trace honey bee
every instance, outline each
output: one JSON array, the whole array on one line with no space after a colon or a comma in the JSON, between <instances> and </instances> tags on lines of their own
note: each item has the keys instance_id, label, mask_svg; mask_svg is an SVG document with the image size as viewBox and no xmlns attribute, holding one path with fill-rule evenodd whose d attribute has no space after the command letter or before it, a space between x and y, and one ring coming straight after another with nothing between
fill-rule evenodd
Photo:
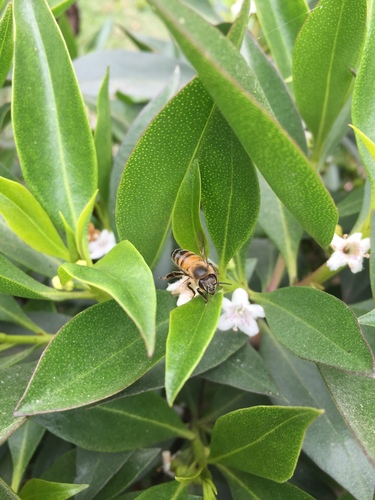
<instances>
[{"instance_id":1,"label":"honey bee","mask_svg":"<svg viewBox=\"0 0 375 500\"><path fill-rule=\"evenodd\" d=\"M192 292L194 298L196 292L197 292L208 302L207 294L214 295L217 287L224 283L219 282L218 277L218 272L214 265L208 261L204 253L202 255L198 255L188 250L182 249L176 249L171 253L171 258L174 263L179 269L168 274L163 278L160 278L167 280L175 278L180 278L186 275L186 285ZM195 289L191 286L194 285Z\"/></svg>"}]
</instances>

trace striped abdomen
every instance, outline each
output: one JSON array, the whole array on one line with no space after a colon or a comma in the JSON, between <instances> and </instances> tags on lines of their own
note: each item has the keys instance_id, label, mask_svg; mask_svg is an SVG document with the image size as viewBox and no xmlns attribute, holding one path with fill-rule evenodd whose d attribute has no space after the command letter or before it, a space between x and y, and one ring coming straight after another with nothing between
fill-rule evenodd
<instances>
[{"instance_id":1,"label":"striped abdomen","mask_svg":"<svg viewBox=\"0 0 375 500\"><path fill-rule=\"evenodd\" d=\"M199 279L211 272L211 266L204 261L200 256L190 251L182 249L177 249L172 252L171 257L174 263L183 271L189 276L195 279Z\"/></svg>"}]
</instances>

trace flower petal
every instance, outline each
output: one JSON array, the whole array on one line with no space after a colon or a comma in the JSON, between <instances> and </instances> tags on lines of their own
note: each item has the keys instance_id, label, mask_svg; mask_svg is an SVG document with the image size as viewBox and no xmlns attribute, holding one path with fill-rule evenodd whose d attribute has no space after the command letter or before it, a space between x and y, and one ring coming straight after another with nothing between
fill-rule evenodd
<instances>
[{"instance_id":1,"label":"flower petal","mask_svg":"<svg viewBox=\"0 0 375 500\"><path fill-rule=\"evenodd\" d=\"M265 318L265 312L263 307L257 304L251 304L246 308L254 319L261 318Z\"/></svg>"},{"instance_id":2,"label":"flower petal","mask_svg":"<svg viewBox=\"0 0 375 500\"><path fill-rule=\"evenodd\" d=\"M370 242L370 238L364 238L360 243L360 249L363 254L366 254L369 250L371 245Z\"/></svg>"},{"instance_id":3,"label":"flower petal","mask_svg":"<svg viewBox=\"0 0 375 500\"><path fill-rule=\"evenodd\" d=\"M237 324L236 318L233 314L223 313L219 319L219 320L217 328L222 331L225 331L234 328L236 328Z\"/></svg>"},{"instance_id":4,"label":"flower petal","mask_svg":"<svg viewBox=\"0 0 375 500\"><path fill-rule=\"evenodd\" d=\"M185 304L195 297L195 296L192 295L192 292L188 292L190 293L180 293L177 302L177 306L180 306Z\"/></svg>"},{"instance_id":5,"label":"flower petal","mask_svg":"<svg viewBox=\"0 0 375 500\"><path fill-rule=\"evenodd\" d=\"M363 257L358 256L354 255L351 255L348 261L348 263L349 267L353 274L355 274L363 270Z\"/></svg>"},{"instance_id":6,"label":"flower petal","mask_svg":"<svg viewBox=\"0 0 375 500\"><path fill-rule=\"evenodd\" d=\"M254 336L259 332L259 328L257 323L253 317L252 318L250 314L246 315L243 315L243 316L237 327L247 335L251 337L252 336Z\"/></svg>"},{"instance_id":7,"label":"flower petal","mask_svg":"<svg viewBox=\"0 0 375 500\"><path fill-rule=\"evenodd\" d=\"M362 233L354 233L347 237L346 242L347 243L360 243L362 238Z\"/></svg>"},{"instance_id":8,"label":"flower petal","mask_svg":"<svg viewBox=\"0 0 375 500\"><path fill-rule=\"evenodd\" d=\"M332 241L330 244L330 245L335 251L339 250L338 251L342 250L345 246L346 244L346 240L340 237L336 234L334 234Z\"/></svg>"},{"instance_id":9,"label":"flower petal","mask_svg":"<svg viewBox=\"0 0 375 500\"><path fill-rule=\"evenodd\" d=\"M249 305L249 300L248 293L242 288L238 288L233 292L232 297L232 304L237 305L235 306L240 306L244 307Z\"/></svg>"},{"instance_id":10,"label":"flower petal","mask_svg":"<svg viewBox=\"0 0 375 500\"><path fill-rule=\"evenodd\" d=\"M348 255L340 251L335 251L326 263L327 267L332 271L335 271L344 266L348 264L348 259L349 261Z\"/></svg>"}]
</instances>

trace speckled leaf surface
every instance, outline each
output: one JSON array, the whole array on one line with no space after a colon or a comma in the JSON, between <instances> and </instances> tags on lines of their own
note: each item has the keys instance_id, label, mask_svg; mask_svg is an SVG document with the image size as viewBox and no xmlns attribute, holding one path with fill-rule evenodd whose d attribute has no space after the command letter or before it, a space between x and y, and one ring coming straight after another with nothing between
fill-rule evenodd
<instances>
[{"instance_id":1,"label":"speckled leaf surface","mask_svg":"<svg viewBox=\"0 0 375 500\"><path fill-rule=\"evenodd\" d=\"M303 27L296 41L293 56L293 83L297 105L307 126L314 136L314 153L318 159L326 139L338 115L347 100L353 81L353 76L350 70L356 67L364 39L366 27L366 0L321 0L318 7L313 11Z\"/></svg>"},{"instance_id":2,"label":"speckled leaf surface","mask_svg":"<svg viewBox=\"0 0 375 500\"><path fill-rule=\"evenodd\" d=\"M120 391L131 384L145 373L165 355L165 343L169 320L169 311L174 305L174 300L169 294L161 292L159 296L157 322L157 338L154 355L151 360L147 356L143 341L135 325L116 302L108 301L89 308L75 317L61 329L42 356L32 379L17 409L19 415L50 412L82 406L105 398Z\"/></svg>"},{"instance_id":3,"label":"speckled leaf surface","mask_svg":"<svg viewBox=\"0 0 375 500\"><path fill-rule=\"evenodd\" d=\"M192 439L194 435L184 426L174 410L169 407L165 399L155 393L149 392L142 394L120 399L90 408L82 408L60 413L54 413L38 416L37 420L39 424L45 427L51 432L66 440L86 449L104 452L117 452L150 446L154 444L176 436ZM106 425L102 426L105 420Z\"/></svg>"},{"instance_id":4,"label":"speckled leaf surface","mask_svg":"<svg viewBox=\"0 0 375 500\"><path fill-rule=\"evenodd\" d=\"M0 321L4 321L14 323L22 326L27 329L36 333L41 333L42 329L29 318L25 313L15 298L9 295L4 295L0 294Z\"/></svg>"},{"instance_id":5,"label":"speckled leaf surface","mask_svg":"<svg viewBox=\"0 0 375 500\"><path fill-rule=\"evenodd\" d=\"M19 497L0 477L0 493L3 500L19 500Z\"/></svg>"},{"instance_id":6,"label":"speckled leaf surface","mask_svg":"<svg viewBox=\"0 0 375 500\"><path fill-rule=\"evenodd\" d=\"M133 321L139 330L146 344L148 352L151 356L155 345L156 292L152 274L144 259L129 241L122 241L111 250L92 267L78 265L69 263L60 267L59 272L60 279L64 281L74 278L99 290L116 300Z\"/></svg>"},{"instance_id":7,"label":"speckled leaf surface","mask_svg":"<svg viewBox=\"0 0 375 500\"><path fill-rule=\"evenodd\" d=\"M302 445L303 439L308 426L322 413L315 408L303 407L257 406L249 408L237 410L220 417L216 422L212 433L211 450L209 461L231 467L235 469L279 482L286 482L293 474Z\"/></svg>"},{"instance_id":8,"label":"speckled leaf surface","mask_svg":"<svg viewBox=\"0 0 375 500\"><path fill-rule=\"evenodd\" d=\"M74 229L79 215L95 191L97 182L97 168L94 144L83 102L64 41L52 14L44 0L15 0L14 5L15 39L15 57L13 79L13 99L12 114L15 139L23 175L31 191L42 205L56 225L62 227L62 222L58 212L61 211L70 225Z\"/></svg>"},{"instance_id":9,"label":"speckled leaf surface","mask_svg":"<svg viewBox=\"0 0 375 500\"><path fill-rule=\"evenodd\" d=\"M199 296L182 306L176 308L172 311L171 316L170 330L168 334L166 352L166 361L165 384L167 399L171 406L175 398L203 356L215 332L221 309L222 299L222 294L218 293L209 299L207 305L203 298Z\"/></svg>"},{"instance_id":10,"label":"speckled leaf surface","mask_svg":"<svg viewBox=\"0 0 375 500\"><path fill-rule=\"evenodd\" d=\"M336 367L342 370L371 373L373 365L373 357L363 337L356 317L347 305L333 296L321 291L307 287L294 287L292 288L284 288L271 293L257 294L253 298L264 307L268 324L278 340L296 355L302 358Z\"/></svg>"},{"instance_id":11,"label":"speckled leaf surface","mask_svg":"<svg viewBox=\"0 0 375 500\"><path fill-rule=\"evenodd\" d=\"M9 2L3 16L0 21L0 88L2 87L5 81L12 64L13 52L14 48L13 35L12 8L12 4Z\"/></svg>"},{"instance_id":12,"label":"speckled leaf surface","mask_svg":"<svg viewBox=\"0 0 375 500\"><path fill-rule=\"evenodd\" d=\"M245 149L277 195L304 228L323 246L328 245L332 238L337 218L336 210L330 197L318 176L314 173L305 156L284 131L280 127L269 113L258 101L265 102L262 90L249 67L231 43L220 33L185 6L177 2L172 4L166 0L149 0L150 5L156 8L157 12L178 42L185 54L195 67L202 82L214 99L220 110L236 134Z\"/></svg>"}]
</instances>

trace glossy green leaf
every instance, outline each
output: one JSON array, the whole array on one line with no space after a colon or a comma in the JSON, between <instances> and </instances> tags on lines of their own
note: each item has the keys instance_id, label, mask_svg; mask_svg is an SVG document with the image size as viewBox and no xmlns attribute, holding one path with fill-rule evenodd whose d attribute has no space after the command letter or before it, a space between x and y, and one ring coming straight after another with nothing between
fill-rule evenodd
<instances>
[{"instance_id":1,"label":"glossy green leaf","mask_svg":"<svg viewBox=\"0 0 375 500\"><path fill-rule=\"evenodd\" d=\"M77 40L74 33L72 25L69 20L68 14L64 13L58 18L58 24L61 32L66 44L69 54L69 55L72 60L78 58L78 49Z\"/></svg>"},{"instance_id":2,"label":"glossy green leaf","mask_svg":"<svg viewBox=\"0 0 375 500\"><path fill-rule=\"evenodd\" d=\"M58 482L71 483L75 481L76 475L76 448L71 449L69 443L68 445L70 449L59 457L47 470L42 473L40 478L49 481L54 481ZM52 435L51 435L57 441L59 439Z\"/></svg>"},{"instance_id":3,"label":"glossy green leaf","mask_svg":"<svg viewBox=\"0 0 375 500\"><path fill-rule=\"evenodd\" d=\"M29 356L37 347L37 345L31 345L31 347L22 350L13 354L8 355L1 358L1 363L0 370L5 370L19 363Z\"/></svg>"},{"instance_id":4,"label":"glossy green leaf","mask_svg":"<svg viewBox=\"0 0 375 500\"><path fill-rule=\"evenodd\" d=\"M357 141L359 149L361 152L365 160L366 158L366 154L363 155L363 146L362 149L360 145L362 142L367 150L371 157L372 161L368 161L364 164L367 166L366 170L371 188L371 206L373 210L375 207L375 167L373 170L372 166L375 161L375 143L366 135L362 132L356 127L352 125L350 125L356 133L356 137L358 137L362 140Z\"/></svg>"},{"instance_id":5,"label":"glossy green leaf","mask_svg":"<svg viewBox=\"0 0 375 500\"><path fill-rule=\"evenodd\" d=\"M188 249L200 255L204 247L208 254L208 249L200 217L201 191L201 181L198 160L194 160L189 166L179 189L173 211L172 218L172 226L174 238L180 247Z\"/></svg>"},{"instance_id":6,"label":"glossy green leaf","mask_svg":"<svg viewBox=\"0 0 375 500\"><path fill-rule=\"evenodd\" d=\"M38 251L67 260L70 258L69 252L65 246L49 217L42 207L30 192L21 184L4 178L0 178L0 212L12 230L31 247Z\"/></svg>"},{"instance_id":7,"label":"glossy green leaf","mask_svg":"<svg viewBox=\"0 0 375 500\"><path fill-rule=\"evenodd\" d=\"M372 76L375 70L375 61L373 56L375 49L375 10L372 4L369 11L367 33L366 39L360 64L356 78L353 91L352 112L352 118L354 126L373 141L375 140L374 132L375 128L375 92ZM358 148L371 186L372 198L372 205L374 208L375 192L375 162L370 152L365 146L362 141L357 141Z\"/></svg>"},{"instance_id":8,"label":"glossy green leaf","mask_svg":"<svg viewBox=\"0 0 375 500\"><path fill-rule=\"evenodd\" d=\"M156 486L152 486L138 496L137 499L142 500L188 500L188 494L187 485L185 485L176 481L160 484Z\"/></svg>"},{"instance_id":9,"label":"glossy green leaf","mask_svg":"<svg viewBox=\"0 0 375 500\"><path fill-rule=\"evenodd\" d=\"M77 448L76 463L76 467L77 473L75 479L78 484L82 483L91 485L86 489L76 496L76 500L89 500L95 497L105 485L121 468L131 458L132 452L114 453L105 453L89 451L82 448Z\"/></svg>"},{"instance_id":10,"label":"glossy green leaf","mask_svg":"<svg viewBox=\"0 0 375 500\"><path fill-rule=\"evenodd\" d=\"M350 69L356 67L364 39L366 27L366 0L321 0L319 7L313 11L301 30L296 42L293 57L293 85L297 104L303 118L314 137L314 156L318 159L324 146L325 140L347 99L354 80Z\"/></svg>"},{"instance_id":11,"label":"glossy green leaf","mask_svg":"<svg viewBox=\"0 0 375 500\"><path fill-rule=\"evenodd\" d=\"M48 213L55 224L62 227L59 211L63 213L70 226L74 229L80 214L96 189L97 177L97 169L94 144L83 102L64 41L51 13L43 0L36 0L31 3L27 0L18 0L14 6L14 16L16 36L13 84L13 102L12 113L14 133L22 171L29 188Z\"/></svg>"},{"instance_id":12,"label":"glossy green leaf","mask_svg":"<svg viewBox=\"0 0 375 500\"><path fill-rule=\"evenodd\" d=\"M340 412L362 447L364 451L375 466L375 438L373 425L375 417L375 378L343 373L342 371L329 367L320 366L319 368L330 392Z\"/></svg>"},{"instance_id":13,"label":"glossy green leaf","mask_svg":"<svg viewBox=\"0 0 375 500\"><path fill-rule=\"evenodd\" d=\"M72 229L66 220L62 212L59 212L60 217L64 228L66 238L67 246L69 250L71 256L70 260L74 262L78 260L79 260L80 256L77 247L77 240L73 230ZM79 220L78 223L79 225Z\"/></svg>"},{"instance_id":14,"label":"glossy green leaf","mask_svg":"<svg viewBox=\"0 0 375 500\"><path fill-rule=\"evenodd\" d=\"M221 310L222 298L222 293L218 293L214 296L209 298L207 305L201 296L199 296L182 306L175 308L171 314L171 319L170 330L168 334L166 350L166 362L165 385L167 400L171 406L175 398L203 356L215 332Z\"/></svg>"},{"instance_id":15,"label":"glossy green leaf","mask_svg":"<svg viewBox=\"0 0 375 500\"><path fill-rule=\"evenodd\" d=\"M333 296L313 288L305 287L293 287L280 289L274 292L261 294L254 294L253 299L264 307L269 326L280 342L298 356L305 359L337 367L343 370L362 372L372 372L373 358L363 337L356 318L352 311L341 301Z\"/></svg>"},{"instance_id":16,"label":"glossy green leaf","mask_svg":"<svg viewBox=\"0 0 375 500\"><path fill-rule=\"evenodd\" d=\"M8 440L8 444L12 458L13 465L12 488L16 491L18 491L25 471L41 440L45 432L45 430L32 419L28 419L16 432L12 434Z\"/></svg>"},{"instance_id":17,"label":"glossy green leaf","mask_svg":"<svg viewBox=\"0 0 375 500\"><path fill-rule=\"evenodd\" d=\"M289 483L282 483L282 484L236 470L225 467L220 464L219 469L227 480L230 487L233 498L237 500L286 500L313 500L313 497L304 491Z\"/></svg>"},{"instance_id":18,"label":"glossy green leaf","mask_svg":"<svg viewBox=\"0 0 375 500\"><path fill-rule=\"evenodd\" d=\"M5 321L17 324L22 326L33 332L38 334L43 332L42 328L36 324L25 314L23 310L15 299L15 298L9 295L0 295L0 321Z\"/></svg>"},{"instance_id":19,"label":"glossy green leaf","mask_svg":"<svg viewBox=\"0 0 375 500\"><path fill-rule=\"evenodd\" d=\"M301 405L324 409L324 413L316 420L311 425L307 431L303 445L303 450L312 461L321 469L347 490L365 500L373 500L373 485L375 481L375 471L365 456L354 437L349 430L331 398L315 364L308 362L296 357L280 344L269 328L263 325L262 330L262 341L260 347L260 353L266 365L277 382L280 392L285 398L271 397L273 404L285 404L287 399L289 405Z\"/></svg>"},{"instance_id":20,"label":"glossy green leaf","mask_svg":"<svg viewBox=\"0 0 375 500\"><path fill-rule=\"evenodd\" d=\"M304 407L257 406L231 412L219 418L216 422L213 430L211 444L210 462L224 465L278 482L286 482L293 474L302 445L305 433L308 427L322 412L314 408Z\"/></svg>"},{"instance_id":21,"label":"glossy green leaf","mask_svg":"<svg viewBox=\"0 0 375 500\"><path fill-rule=\"evenodd\" d=\"M278 389L272 377L264 364L262 359L256 351L248 343L231 356L224 362L217 367L210 370L204 373L203 377L210 381L238 388L246 391L269 395L278 395Z\"/></svg>"},{"instance_id":22,"label":"glossy green leaf","mask_svg":"<svg viewBox=\"0 0 375 500\"><path fill-rule=\"evenodd\" d=\"M128 241L122 241L111 250L92 267L82 266L69 263L60 267L59 273L60 279L64 282L69 279L74 278L104 292L110 298L114 298L134 322L145 341L149 357L154 351L155 339L156 291L152 274L143 258L132 244Z\"/></svg>"},{"instance_id":23,"label":"glossy green leaf","mask_svg":"<svg viewBox=\"0 0 375 500\"><path fill-rule=\"evenodd\" d=\"M77 250L82 259L86 260L87 262L91 262L88 246L88 228L91 218L96 198L98 191L95 191L93 195L79 216L77 223L75 242L74 239L74 234L72 244L76 243ZM67 237L70 229L66 227Z\"/></svg>"},{"instance_id":24,"label":"glossy green leaf","mask_svg":"<svg viewBox=\"0 0 375 500\"><path fill-rule=\"evenodd\" d=\"M3 16L0 21L0 87L1 89L6 79L12 63L14 46L13 37L12 7L12 3L9 3L5 11Z\"/></svg>"},{"instance_id":25,"label":"glossy green leaf","mask_svg":"<svg viewBox=\"0 0 375 500\"><path fill-rule=\"evenodd\" d=\"M156 8L158 13L195 67L202 82L211 94L224 116L246 150L276 194L302 226L323 246L328 245L332 238L337 218L336 210L331 199L317 175L313 172L304 155L294 144L264 107L265 98L261 89L250 69L232 44L221 35L217 30L206 23L194 13L180 3L171 3L166 0L148 0L150 4ZM278 169L273 168L275 164L279 165ZM259 99L264 104L259 106Z\"/></svg>"},{"instance_id":26,"label":"glossy green leaf","mask_svg":"<svg viewBox=\"0 0 375 500\"><path fill-rule=\"evenodd\" d=\"M52 12L56 18L62 15L74 2L74 0L48 0L48 4L50 7Z\"/></svg>"},{"instance_id":27,"label":"glossy green leaf","mask_svg":"<svg viewBox=\"0 0 375 500\"><path fill-rule=\"evenodd\" d=\"M152 360L148 358L144 348L144 344L135 325L116 302L108 301L89 308L75 317L62 328L44 352L29 386L16 412L20 415L56 411L85 405L105 398L120 391L131 384L145 373L163 357L165 352L165 341L168 329L169 313L175 302L169 293L159 293L156 345Z\"/></svg>"},{"instance_id":28,"label":"glossy green leaf","mask_svg":"<svg viewBox=\"0 0 375 500\"><path fill-rule=\"evenodd\" d=\"M263 35L266 39L272 53L274 59L284 79L290 77L292 73L292 56L294 44L297 36L303 24L308 16L308 7L305 0L294 0L291 2L286 2L282 0L254 0L255 2L258 17L263 30Z\"/></svg>"},{"instance_id":29,"label":"glossy green leaf","mask_svg":"<svg viewBox=\"0 0 375 500\"><path fill-rule=\"evenodd\" d=\"M66 500L72 497L88 487L88 485L82 484L71 484L51 482L40 479L34 478L29 480L21 490L20 495L21 500L40 500L50 498L56 500Z\"/></svg>"},{"instance_id":30,"label":"glossy green leaf","mask_svg":"<svg viewBox=\"0 0 375 500\"><path fill-rule=\"evenodd\" d=\"M19 500L19 496L0 478L0 490L1 498L4 500Z\"/></svg>"},{"instance_id":31,"label":"glossy green leaf","mask_svg":"<svg viewBox=\"0 0 375 500\"><path fill-rule=\"evenodd\" d=\"M22 394L32 374L35 364L35 363L24 363L0 372L0 378L1 382L0 387L0 441L1 443L16 429L25 421L25 417L15 417L13 413L16 405Z\"/></svg>"},{"instance_id":32,"label":"glossy green leaf","mask_svg":"<svg viewBox=\"0 0 375 500\"><path fill-rule=\"evenodd\" d=\"M97 122L94 135L94 139L98 165L98 183L100 198L100 209L103 216L107 216L107 208L109 196L109 187L112 164L112 143L111 114L108 90L109 84L109 69L108 67L98 94L97 101Z\"/></svg>"},{"instance_id":33,"label":"glossy green leaf","mask_svg":"<svg viewBox=\"0 0 375 500\"><path fill-rule=\"evenodd\" d=\"M116 452L151 446L156 443L178 436L190 439L194 438L194 434L187 430L174 410L170 408L163 397L151 392L120 399L94 407L90 409L84 408L61 413L54 413L38 416L37 421L51 432L68 441L87 449L104 452ZM102 426L105 420L106 425Z\"/></svg>"}]
</instances>

